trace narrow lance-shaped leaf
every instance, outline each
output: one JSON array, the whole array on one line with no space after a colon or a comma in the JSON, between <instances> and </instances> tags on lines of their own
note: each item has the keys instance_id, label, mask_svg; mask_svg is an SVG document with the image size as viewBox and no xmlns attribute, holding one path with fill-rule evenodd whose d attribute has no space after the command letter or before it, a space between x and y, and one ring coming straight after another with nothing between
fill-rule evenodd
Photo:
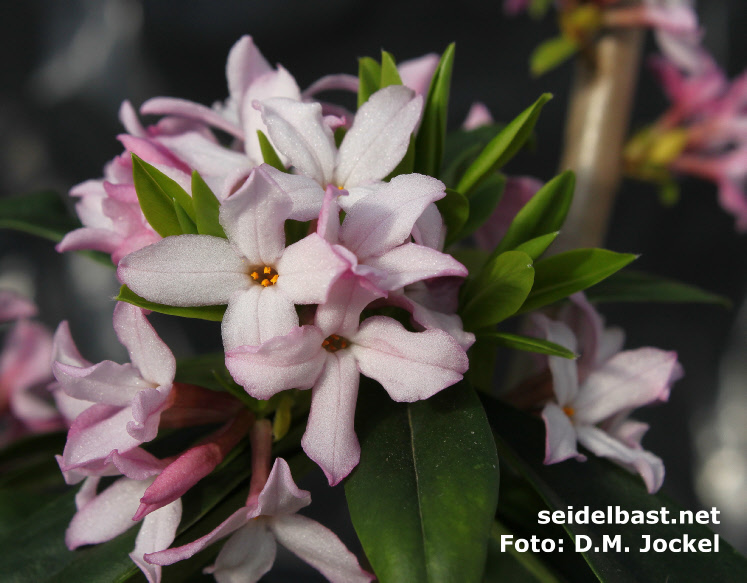
<instances>
[{"instance_id":1,"label":"narrow lance-shaped leaf","mask_svg":"<svg viewBox=\"0 0 747 583\"><path fill-rule=\"evenodd\" d=\"M445 197L436 202L436 204L443 218L447 231L445 246L447 247L457 239L462 229L468 218L470 205L466 198L456 191L447 188Z\"/></svg>"},{"instance_id":2,"label":"narrow lance-shaped leaf","mask_svg":"<svg viewBox=\"0 0 747 583\"><path fill-rule=\"evenodd\" d=\"M592 249L578 249L541 259L534 264L535 270L534 287L519 311L521 313L532 311L560 300L594 285L623 268L638 257L633 254L618 253L602 249L590 248Z\"/></svg>"},{"instance_id":3,"label":"narrow lance-shaped leaf","mask_svg":"<svg viewBox=\"0 0 747 583\"><path fill-rule=\"evenodd\" d=\"M475 187L503 165L514 156L529 138L544 105L552 98L551 94L545 93L536 102L508 124L483 150L478 157L465 172L455 189L468 196Z\"/></svg>"},{"instance_id":4,"label":"narrow lance-shaped leaf","mask_svg":"<svg viewBox=\"0 0 747 583\"><path fill-rule=\"evenodd\" d=\"M381 68L380 89L392 85L401 85L402 83L395 61L392 55L386 51L382 51Z\"/></svg>"},{"instance_id":5,"label":"narrow lance-shaped leaf","mask_svg":"<svg viewBox=\"0 0 747 583\"><path fill-rule=\"evenodd\" d=\"M543 339L503 332L489 332L480 334L479 339L501 346L508 348L536 353L562 357L568 359L574 359L578 356L573 352L562 346L552 342Z\"/></svg>"},{"instance_id":6,"label":"narrow lance-shaped leaf","mask_svg":"<svg viewBox=\"0 0 747 583\"><path fill-rule=\"evenodd\" d=\"M536 261L547 249L557 237L559 235L559 231L555 231L529 240L519 245L514 249L517 251L521 251L526 253Z\"/></svg>"},{"instance_id":7,"label":"narrow lance-shaped leaf","mask_svg":"<svg viewBox=\"0 0 747 583\"><path fill-rule=\"evenodd\" d=\"M564 36L559 36L543 42L534 49L530 57L530 70L533 76L539 76L558 66L570 58L579 51L579 45L571 39Z\"/></svg>"},{"instance_id":8,"label":"narrow lance-shaped leaf","mask_svg":"<svg viewBox=\"0 0 747 583\"><path fill-rule=\"evenodd\" d=\"M496 507L499 481L498 462L489 427L473 390L464 382L445 390L428 400L412 403L393 403L379 386L365 381L362 385L358 410L363 412L356 424L361 443L361 462L346 481L345 490L352 520L367 556L381 582L431 583L449 581L464 583L479 583L482 578L489 534Z\"/></svg>"},{"instance_id":9,"label":"narrow lance-shaped leaf","mask_svg":"<svg viewBox=\"0 0 747 583\"><path fill-rule=\"evenodd\" d=\"M469 204L469 216L467 221L459 234L460 238L466 237L472 234L476 231L491 217L498 205L503 195L506 184L506 179L504 175L500 174L493 174L476 188L468 198Z\"/></svg>"},{"instance_id":10,"label":"narrow lance-shaped leaf","mask_svg":"<svg viewBox=\"0 0 747 583\"><path fill-rule=\"evenodd\" d=\"M359 108L366 102L371 95L380 89L381 73L381 65L373 59L369 57L363 57L359 59L359 87L357 104Z\"/></svg>"},{"instance_id":11,"label":"narrow lance-shaped leaf","mask_svg":"<svg viewBox=\"0 0 747 583\"><path fill-rule=\"evenodd\" d=\"M220 224L219 219L220 202L209 187L202 178L197 171L193 171L192 178L192 186L193 202L195 210L195 216L198 233L208 235L219 237L226 238L225 232Z\"/></svg>"},{"instance_id":12,"label":"narrow lance-shaped leaf","mask_svg":"<svg viewBox=\"0 0 747 583\"><path fill-rule=\"evenodd\" d=\"M525 302L535 279L535 274L531 259L527 254L517 251L509 251L487 262L475 279L466 283L462 298L463 308L460 313L466 330L475 330L493 325L513 315Z\"/></svg>"},{"instance_id":13,"label":"narrow lance-shaped leaf","mask_svg":"<svg viewBox=\"0 0 747 583\"><path fill-rule=\"evenodd\" d=\"M174 208L181 230L183 234L198 234L197 226L188 215L186 211L177 200L173 200Z\"/></svg>"},{"instance_id":14,"label":"narrow lance-shaped leaf","mask_svg":"<svg viewBox=\"0 0 747 583\"><path fill-rule=\"evenodd\" d=\"M161 313L183 317L201 319L220 322L223 318L226 307L225 305L213 306L186 307L169 306L148 301L136 294L125 285L123 285L120 290L115 300L120 301L124 301L142 308Z\"/></svg>"},{"instance_id":15,"label":"narrow lance-shaped leaf","mask_svg":"<svg viewBox=\"0 0 747 583\"><path fill-rule=\"evenodd\" d=\"M288 172L272 144L265 134L261 130L257 130L258 138L261 152L263 157L263 161L274 168L283 172Z\"/></svg>"},{"instance_id":16,"label":"narrow lance-shaped leaf","mask_svg":"<svg viewBox=\"0 0 747 583\"><path fill-rule=\"evenodd\" d=\"M431 81L420 127L416 138L415 157L415 172L433 176L439 176L445 146L448 109L452 71L455 51L455 46L452 42L444 52Z\"/></svg>"},{"instance_id":17,"label":"narrow lance-shaped leaf","mask_svg":"<svg viewBox=\"0 0 747 583\"><path fill-rule=\"evenodd\" d=\"M177 183L154 167L141 159L136 155L132 153L133 173L133 179L141 209L146 218L155 231L163 237L182 234L181 227L174 206L174 201L177 200L187 212L192 220L194 220L194 211L191 198Z\"/></svg>"},{"instance_id":18,"label":"narrow lance-shaped leaf","mask_svg":"<svg viewBox=\"0 0 747 583\"><path fill-rule=\"evenodd\" d=\"M566 171L546 183L519 211L511 223L505 235L492 254L496 255L514 248L534 238L560 230L565 220L572 201L575 182L575 174L571 171Z\"/></svg>"}]
</instances>

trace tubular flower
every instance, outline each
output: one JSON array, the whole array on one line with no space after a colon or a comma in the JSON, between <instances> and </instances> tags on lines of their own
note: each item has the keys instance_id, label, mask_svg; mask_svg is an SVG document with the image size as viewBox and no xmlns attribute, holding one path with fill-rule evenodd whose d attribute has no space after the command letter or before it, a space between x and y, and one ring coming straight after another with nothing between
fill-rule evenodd
<instances>
[{"instance_id":1,"label":"tubular flower","mask_svg":"<svg viewBox=\"0 0 747 583\"><path fill-rule=\"evenodd\" d=\"M184 546L145 555L145 561L153 565L169 565L192 556L214 542L231 535L220 552L214 565L206 569L205 573L212 573L219 583L238 581L254 583L270 570L275 560L277 543L281 544L319 571L333 583L367 583L374 578L361 569L356 558L332 532L317 522L296 513L311 503L310 492L298 489L294 482L288 464L281 458L277 458L266 482L258 495L250 495L247 505L234 513L213 531L201 538Z\"/></svg>"},{"instance_id":2,"label":"tubular flower","mask_svg":"<svg viewBox=\"0 0 747 583\"><path fill-rule=\"evenodd\" d=\"M254 170L245 184L221 205L220 220L229 240L199 234L169 237L123 259L118 270L118 277L138 294L151 301L178 306L228 305L222 326L224 345L228 349L244 345L258 345L272 337L288 333L299 321L293 304L312 304L324 302L331 285L348 266L319 235L313 234L286 248L285 243L284 224L291 214L292 202L276 182L269 166L263 165Z\"/></svg>"}]
</instances>

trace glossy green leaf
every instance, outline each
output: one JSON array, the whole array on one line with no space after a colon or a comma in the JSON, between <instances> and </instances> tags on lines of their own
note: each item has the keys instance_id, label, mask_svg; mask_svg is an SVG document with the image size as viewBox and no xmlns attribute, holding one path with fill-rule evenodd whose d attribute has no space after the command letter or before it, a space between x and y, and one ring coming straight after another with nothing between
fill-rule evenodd
<instances>
[{"instance_id":1,"label":"glossy green leaf","mask_svg":"<svg viewBox=\"0 0 747 583\"><path fill-rule=\"evenodd\" d=\"M224 391L224 385L223 380L227 381L231 379L230 374L225 366L225 354L221 352L201 355L177 360L175 382L192 384L213 390Z\"/></svg>"},{"instance_id":2,"label":"glossy green leaf","mask_svg":"<svg viewBox=\"0 0 747 583\"><path fill-rule=\"evenodd\" d=\"M62 199L57 193L50 191L42 191L24 195L0 199L0 228L6 228L20 231L58 242L71 230L81 227L81 223L69 213Z\"/></svg>"},{"instance_id":3,"label":"glossy green leaf","mask_svg":"<svg viewBox=\"0 0 747 583\"><path fill-rule=\"evenodd\" d=\"M283 172L288 172L280 157L277 153L272 144L265 134L261 130L257 130L258 138L261 152L263 157L263 161L269 165Z\"/></svg>"},{"instance_id":4,"label":"glossy green leaf","mask_svg":"<svg viewBox=\"0 0 747 583\"><path fill-rule=\"evenodd\" d=\"M438 177L443 158L445 141L452 70L454 61L455 46L452 42L444 52L434 73L425 102L421 124L417 134L415 152L415 172Z\"/></svg>"},{"instance_id":5,"label":"glossy green leaf","mask_svg":"<svg viewBox=\"0 0 747 583\"><path fill-rule=\"evenodd\" d=\"M519 245L514 249L517 251L521 251L526 253L536 261L547 249L557 237L559 235L559 231L555 231L529 240Z\"/></svg>"},{"instance_id":6,"label":"glossy green leaf","mask_svg":"<svg viewBox=\"0 0 747 583\"><path fill-rule=\"evenodd\" d=\"M481 582L489 534L497 503L498 485L498 461L489 427L473 390L465 382L446 389L429 400L409 403L393 403L381 387L362 383L356 426L361 445L361 462L345 482L345 492L352 520L367 556L380 582L430 583L452 581L463 583Z\"/></svg>"},{"instance_id":7,"label":"glossy green leaf","mask_svg":"<svg viewBox=\"0 0 747 583\"><path fill-rule=\"evenodd\" d=\"M544 424L539 420L486 397L483 402L496 438L496 443L501 459L526 478L552 510L567 510L570 505L576 510L589 506L591 511L618 507L625 511L655 512L660 517L662 508L678 520L678 524L634 524L629 520L624 524L572 524L563 526L572 537L588 535L599 549L584 553L585 558L600 580L618 583L638 583L644 581L741 581L747 578L747 560L737 552L721 537L719 554L696 552L638 552L644 545L644 535L669 541L687 534L689 538L714 540L714 534L707 526L696 524L681 524L680 507L662 494L648 494L639 476L631 474L607 460L590 455L585 464L571 461L545 466L542 462L544 455ZM629 547L629 552L602 551L603 535L620 537L622 547ZM573 546L567 543L565 552L573 552Z\"/></svg>"},{"instance_id":8,"label":"glossy green leaf","mask_svg":"<svg viewBox=\"0 0 747 583\"><path fill-rule=\"evenodd\" d=\"M602 249L591 248L574 250L538 260L534 265L535 269L534 287L518 313L528 312L563 299L576 292L584 290L598 283L623 268L638 257L633 254L618 253Z\"/></svg>"},{"instance_id":9,"label":"glossy green leaf","mask_svg":"<svg viewBox=\"0 0 747 583\"><path fill-rule=\"evenodd\" d=\"M198 234L198 229L196 224L189 216L185 210L178 201L174 200L173 202L174 206L174 210L178 220L182 234Z\"/></svg>"},{"instance_id":10,"label":"glossy green leaf","mask_svg":"<svg viewBox=\"0 0 747 583\"><path fill-rule=\"evenodd\" d=\"M488 555L483 583L562 583L563 579L559 578L540 558L544 553L535 554L531 551L519 552L514 545L508 546L506 551L501 551L501 536L508 535L513 535L513 540L523 537L519 534L513 532L497 520L493 525L488 546Z\"/></svg>"},{"instance_id":11,"label":"glossy green leaf","mask_svg":"<svg viewBox=\"0 0 747 583\"><path fill-rule=\"evenodd\" d=\"M124 301L142 308L165 314L213 321L221 321L225 312L226 305L214 306L184 307L170 306L164 305L149 301L136 294L125 285L123 285L120 290L115 300L120 301Z\"/></svg>"},{"instance_id":12,"label":"glossy green leaf","mask_svg":"<svg viewBox=\"0 0 747 583\"><path fill-rule=\"evenodd\" d=\"M381 73L381 65L376 61L369 57L363 57L359 59L359 82L358 99L357 103L359 108L368 100L371 95L380 89Z\"/></svg>"},{"instance_id":13,"label":"glossy green leaf","mask_svg":"<svg viewBox=\"0 0 747 583\"><path fill-rule=\"evenodd\" d=\"M480 338L484 340L504 347L522 351L526 351L571 359L575 359L578 356L573 352L562 346L552 342L543 339L503 332L490 332L481 334Z\"/></svg>"},{"instance_id":14,"label":"glossy green leaf","mask_svg":"<svg viewBox=\"0 0 747 583\"><path fill-rule=\"evenodd\" d=\"M489 254L488 252L481 249L469 248L457 248L450 254L468 269L469 273L468 278L473 278L480 272L487 261Z\"/></svg>"},{"instance_id":15,"label":"glossy green leaf","mask_svg":"<svg viewBox=\"0 0 747 583\"><path fill-rule=\"evenodd\" d=\"M491 124L482 126L469 130L460 129L448 133L446 138L444 156L440 178L449 187L455 186L466 170L484 148L500 131L505 126L498 124Z\"/></svg>"},{"instance_id":16,"label":"glossy green leaf","mask_svg":"<svg viewBox=\"0 0 747 583\"><path fill-rule=\"evenodd\" d=\"M539 76L557 67L577 53L579 49L579 45L571 39L564 36L558 36L545 41L535 48L530 57L530 70L533 76Z\"/></svg>"},{"instance_id":17,"label":"glossy green leaf","mask_svg":"<svg viewBox=\"0 0 747 583\"><path fill-rule=\"evenodd\" d=\"M133 173L133 179L141 209L152 228L163 237L183 234L174 207L174 200L178 201L194 221L194 211L191 198L176 182L151 165L145 162L136 155L132 153Z\"/></svg>"},{"instance_id":18,"label":"glossy green leaf","mask_svg":"<svg viewBox=\"0 0 747 583\"><path fill-rule=\"evenodd\" d=\"M505 176L496 173L485 180L473 191L468 198L470 207L468 219L461 231L460 237L464 238L472 234L480 228L492 215L499 203L504 193L506 182Z\"/></svg>"},{"instance_id":19,"label":"glossy green leaf","mask_svg":"<svg viewBox=\"0 0 747 583\"><path fill-rule=\"evenodd\" d=\"M391 54L386 51L382 51L381 67L380 88L383 88L392 85L402 85L402 81L398 72L396 62Z\"/></svg>"},{"instance_id":20,"label":"glossy green leaf","mask_svg":"<svg viewBox=\"0 0 747 583\"><path fill-rule=\"evenodd\" d=\"M460 233L468 218L470 205L465 197L456 191L450 189L446 189L446 196L435 203L436 204L443 218L447 231L445 247L447 247L459 238Z\"/></svg>"},{"instance_id":21,"label":"glossy green leaf","mask_svg":"<svg viewBox=\"0 0 747 583\"><path fill-rule=\"evenodd\" d=\"M549 181L521 208L511 223L505 235L493 253L497 255L538 237L559 231L565 220L572 201L575 182L574 172L566 171Z\"/></svg>"},{"instance_id":22,"label":"glossy green leaf","mask_svg":"<svg viewBox=\"0 0 747 583\"><path fill-rule=\"evenodd\" d=\"M495 346L489 342L482 340L478 331L475 343L469 348L468 353L470 367L464 376L472 386L481 391L491 394L493 390L493 379L495 371L497 358L497 352Z\"/></svg>"},{"instance_id":23,"label":"glossy green leaf","mask_svg":"<svg viewBox=\"0 0 747 583\"><path fill-rule=\"evenodd\" d=\"M517 251L509 251L488 261L482 270L473 281L467 281L463 294L463 308L460 312L465 329L472 331L499 323L514 314L525 302L535 280L535 271L532 264L532 260L527 254Z\"/></svg>"},{"instance_id":24,"label":"glossy green leaf","mask_svg":"<svg viewBox=\"0 0 747 583\"><path fill-rule=\"evenodd\" d=\"M595 302L654 302L677 303L699 303L718 304L730 309L732 303L728 298L685 283L634 270L625 270L611 276L602 282L588 289L586 293L588 300Z\"/></svg>"},{"instance_id":25,"label":"glossy green leaf","mask_svg":"<svg viewBox=\"0 0 747 583\"><path fill-rule=\"evenodd\" d=\"M500 168L514 156L529 138L538 119L543 106L552 98L551 94L545 93L536 102L508 124L483 150L477 158L468 168L457 185L456 189L469 197L470 193L484 180L491 176L494 171Z\"/></svg>"},{"instance_id":26,"label":"glossy green leaf","mask_svg":"<svg viewBox=\"0 0 747 583\"><path fill-rule=\"evenodd\" d=\"M199 234L214 236L223 238L227 238L222 226L219 221L219 215L220 203L212 191L202 178L197 171L193 171L191 184L195 214L195 220Z\"/></svg>"}]
</instances>

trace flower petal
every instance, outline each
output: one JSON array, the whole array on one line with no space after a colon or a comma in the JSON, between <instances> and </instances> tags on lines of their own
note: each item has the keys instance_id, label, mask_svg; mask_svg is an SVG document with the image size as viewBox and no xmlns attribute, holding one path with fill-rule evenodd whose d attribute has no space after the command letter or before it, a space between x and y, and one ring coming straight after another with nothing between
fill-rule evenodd
<instances>
[{"instance_id":1,"label":"flower petal","mask_svg":"<svg viewBox=\"0 0 747 583\"><path fill-rule=\"evenodd\" d=\"M565 358L549 356L548 363L553 377L553 388L557 401L561 407L568 405L574 401L578 392L578 372L576 362ZM547 339L576 353L577 347L576 338L572 330L562 322L551 320L543 314L532 314L532 323L538 327Z\"/></svg>"},{"instance_id":2,"label":"flower petal","mask_svg":"<svg viewBox=\"0 0 747 583\"><path fill-rule=\"evenodd\" d=\"M175 306L197 306L226 304L234 291L248 287L251 283L245 263L234 251L225 239L203 235L180 235L166 238L125 257L120 261L117 276L136 293L150 301Z\"/></svg>"},{"instance_id":3,"label":"flower petal","mask_svg":"<svg viewBox=\"0 0 747 583\"><path fill-rule=\"evenodd\" d=\"M351 187L370 182L381 180L391 172L403 158L409 145L410 137L422 113L423 99L407 87L401 85L387 87L375 93L361 106L356 115L352 126L345 136L338 152L335 170L335 183L339 186Z\"/></svg>"},{"instance_id":4,"label":"flower petal","mask_svg":"<svg viewBox=\"0 0 747 583\"><path fill-rule=\"evenodd\" d=\"M283 458L276 458L266 483L258 496L257 509L260 514L266 516L276 516L292 514L305 507L311 503L310 493L297 487L294 481L289 466Z\"/></svg>"},{"instance_id":5,"label":"flower petal","mask_svg":"<svg viewBox=\"0 0 747 583\"><path fill-rule=\"evenodd\" d=\"M53 367L55 376L66 394L76 399L123 407L128 406L140 391L153 386L142 378L137 368L130 364L119 364L109 361L104 361L87 368L80 368L56 362Z\"/></svg>"},{"instance_id":6,"label":"flower petal","mask_svg":"<svg viewBox=\"0 0 747 583\"><path fill-rule=\"evenodd\" d=\"M22 318L29 318L37 315L37 309L33 302L9 290L0 290L0 322L5 322Z\"/></svg>"},{"instance_id":7,"label":"flower petal","mask_svg":"<svg viewBox=\"0 0 747 583\"><path fill-rule=\"evenodd\" d=\"M256 583L266 573L270 570L274 562L276 554L276 543L274 537L267 527L266 520L253 521L237 531L231 537L224 545L219 554L214 565L205 569L204 573L213 574L218 583Z\"/></svg>"},{"instance_id":8,"label":"flower petal","mask_svg":"<svg viewBox=\"0 0 747 583\"><path fill-rule=\"evenodd\" d=\"M327 301L330 288L342 273L348 269L349 264L333 251L332 246L315 233L313 233L303 239L286 248L281 258L277 264L277 270L279 275L276 287L295 304L321 304Z\"/></svg>"},{"instance_id":9,"label":"flower petal","mask_svg":"<svg viewBox=\"0 0 747 583\"><path fill-rule=\"evenodd\" d=\"M300 323L292 301L274 285L265 288L260 285L252 284L248 290L237 292L230 300L222 322L222 335L225 350L230 350L243 346L257 346L277 336L284 336Z\"/></svg>"},{"instance_id":10,"label":"flower petal","mask_svg":"<svg viewBox=\"0 0 747 583\"><path fill-rule=\"evenodd\" d=\"M348 475L360 460L360 446L354 430L354 421L359 382L359 374L354 355L344 352L328 354L324 368L312 391L312 402L306 430L302 439L302 446L307 455L321 467L332 487Z\"/></svg>"},{"instance_id":11,"label":"flower petal","mask_svg":"<svg viewBox=\"0 0 747 583\"><path fill-rule=\"evenodd\" d=\"M382 271L387 274L385 279L376 281L376 285L382 289L390 291L398 289L415 282L436 277L453 276L467 277L468 271L464 266L450 255L425 246L412 243L405 243L379 256L370 257L366 259L366 265Z\"/></svg>"},{"instance_id":12,"label":"flower petal","mask_svg":"<svg viewBox=\"0 0 747 583\"><path fill-rule=\"evenodd\" d=\"M264 57L254 43L252 37L248 35L244 35L233 45L229 53L226 68L226 75L231 98L238 101L257 78L271 71L272 67Z\"/></svg>"},{"instance_id":13,"label":"flower petal","mask_svg":"<svg viewBox=\"0 0 747 583\"><path fill-rule=\"evenodd\" d=\"M347 275L343 275L331 288L326 302L318 307L315 318L315 322L325 337L334 333L346 337L352 335L357 331L362 310L376 298L381 297L381 293L375 293L359 284L358 278Z\"/></svg>"},{"instance_id":14,"label":"flower petal","mask_svg":"<svg viewBox=\"0 0 747 583\"><path fill-rule=\"evenodd\" d=\"M403 402L411 402L428 398L445 388L461 380L469 365L467 355L452 336L442 330L435 329L416 333L407 331L399 322L388 317L376 316L365 320L352 338L351 350L357 359L360 372L382 384L393 400Z\"/></svg>"},{"instance_id":15,"label":"flower petal","mask_svg":"<svg viewBox=\"0 0 747 583\"><path fill-rule=\"evenodd\" d=\"M332 583L367 583L375 578L371 575L361 568L355 555L351 553L333 532L317 522L306 517L294 514L275 518L269 523L277 541L319 571Z\"/></svg>"},{"instance_id":16,"label":"flower petal","mask_svg":"<svg viewBox=\"0 0 747 583\"><path fill-rule=\"evenodd\" d=\"M561 408L554 403L549 403L543 408L542 417L546 425L545 455L544 464L551 464L563 461L572 457L578 457L577 442L577 434L575 429L569 418Z\"/></svg>"},{"instance_id":17,"label":"flower petal","mask_svg":"<svg viewBox=\"0 0 747 583\"><path fill-rule=\"evenodd\" d=\"M445 192L443 183L434 178L416 174L395 176L386 186L373 192L356 202L349 210L340 230L340 239L346 247L356 254L361 260L368 257L382 254L405 242L410 236L413 226L428 205L444 196Z\"/></svg>"},{"instance_id":18,"label":"flower petal","mask_svg":"<svg viewBox=\"0 0 747 583\"><path fill-rule=\"evenodd\" d=\"M224 131L238 138L243 140L243 131L239 126L209 107L179 98L157 97L148 100L140 106L140 113L144 115L169 115L183 117L209 125Z\"/></svg>"},{"instance_id":19,"label":"flower petal","mask_svg":"<svg viewBox=\"0 0 747 583\"><path fill-rule=\"evenodd\" d=\"M149 514L144 520L136 540L135 548L129 555L135 564L139 567L150 583L158 583L161 578L161 566L145 562L143 555L167 549L174 541L182 513L182 503L180 498L173 502Z\"/></svg>"}]
</instances>

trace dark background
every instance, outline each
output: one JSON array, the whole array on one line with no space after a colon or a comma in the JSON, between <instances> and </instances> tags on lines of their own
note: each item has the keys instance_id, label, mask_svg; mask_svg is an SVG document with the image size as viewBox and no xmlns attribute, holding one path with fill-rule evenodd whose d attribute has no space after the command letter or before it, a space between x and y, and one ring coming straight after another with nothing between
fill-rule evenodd
<instances>
[{"instance_id":1,"label":"dark background","mask_svg":"<svg viewBox=\"0 0 747 583\"><path fill-rule=\"evenodd\" d=\"M484 101L498 121L512 118L547 90L556 95L541 115L536 151L522 153L505 171L548 179L556 172L572 67L568 64L537 80L528 77L527 60L532 48L557 31L552 16L537 24L527 18L505 19L499 1L424 2L343 0L309 1L194 0L4 1L0 5L1 68L0 83L0 195L5 196L51 187L63 192L85 179L101 177L103 164L122 151L114 136L122 131L116 116L121 100L129 99L137 106L149 97L168 94L207 104L227 97L224 69L228 49L243 34L250 34L270 62L284 64L303 88L326 73L357 73L357 57L378 55L383 47L400 61L431 52L442 52L450 42L457 41L450 125L457 128L474 100ZM734 309L695 305L609 305L602 308L610 323L626 327L629 348L648 345L677 350L687 375L675 385L669 404L636 415L653 425L643 444L665 460L668 475L663 489L690 508L719 506L726 522L721 528L744 551L747 547L747 325L744 306L747 259L747 236L735 234L732 218L718 207L713 184L684 179L682 200L674 208L662 208L652 187L631 181L622 184L606 246L612 250L641 253L636 268L688 281L731 298ZM82 257L57 255L48 241L0 231L0 285L15 288L34 297L41 307L41 319L52 327L67 318L83 354L92 361L126 359L109 324L116 287L113 272ZM715 0L701 3L700 17L706 32L705 43L732 77L742 72L747 61L747 1ZM217 326L199 323L188 329L170 319L155 317L157 327L178 357L221 346ZM634 127L656 118L666 104L650 75L643 70L635 108Z\"/></svg>"}]
</instances>

